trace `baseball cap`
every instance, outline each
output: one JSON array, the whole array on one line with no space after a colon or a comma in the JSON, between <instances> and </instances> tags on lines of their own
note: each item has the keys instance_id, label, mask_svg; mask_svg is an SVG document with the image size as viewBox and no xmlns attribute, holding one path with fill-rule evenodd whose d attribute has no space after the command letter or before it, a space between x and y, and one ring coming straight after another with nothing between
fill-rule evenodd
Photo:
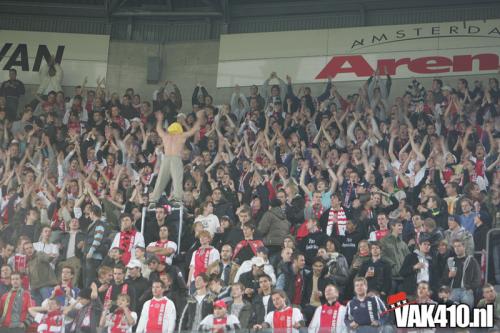
<instances>
[{"instance_id":1,"label":"baseball cap","mask_svg":"<svg viewBox=\"0 0 500 333\"><path fill-rule=\"evenodd\" d=\"M227 306L227 305L225 301L223 300L218 300L214 302L213 305L214 308L225 308L226 310Z\"/></svg>"},{"instance_id":2,"label":"baseball cap","mask_svg":"<svg viewBox=\"0 0 500 333\"><path fill-rule=\"evenodd\" d=\"M127 265L126 267L129 268L141 268L142 266L141 262L140 261L136 259L132 259Z\"/></svg>"}]
</instances>

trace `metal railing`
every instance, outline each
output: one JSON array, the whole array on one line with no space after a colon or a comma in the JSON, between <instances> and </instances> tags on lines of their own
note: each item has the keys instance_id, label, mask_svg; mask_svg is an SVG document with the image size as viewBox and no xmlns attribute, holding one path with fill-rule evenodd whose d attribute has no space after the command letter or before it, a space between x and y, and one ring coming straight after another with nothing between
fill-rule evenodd
<instances>
[{"instance_id":1,"label":"metal railing","mask_svg":"<svg viewBox=\"0 0 500 333\"><path fill-rule=\"evenodd\" d=\"M180 206L171 208L171 211L179 211L179 218L178 237L177 248L177 252L179 255L181 248L181 238L182 234L183 218L183 206L181 203ZM149 209L149 208L145 206L142 208L141 227L141 232L144 236L144 232L146 215L149 212L154 212L156 211L155 207L154 209Z\"/></svg>"},{"instance_id":2,"label":"metal railing","mask_svg":"<svg viewBox=\"0 0 500 333\"><path fill-rule=\"evenodd\" d=\"M500 234L500 228L493 228L488 231L486 238L486 262L485 277L485 281L488 281L489 276L490 262L490 254L491 240L492 234ZM495 285L496 284L500 284L500 281L496 281ZM494 266L496 264L500 264L494 262Z\"/></svg>"}]
</instances>

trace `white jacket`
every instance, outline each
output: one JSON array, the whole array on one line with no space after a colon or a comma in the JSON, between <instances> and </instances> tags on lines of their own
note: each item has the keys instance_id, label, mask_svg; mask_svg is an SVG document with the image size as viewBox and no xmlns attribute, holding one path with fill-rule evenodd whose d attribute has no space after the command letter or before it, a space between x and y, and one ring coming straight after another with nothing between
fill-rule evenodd
<instances>
[{"instance_id":1,"label":"white jacket","mask_svg":"<svg viewBox=\"0 0 500 333\"><path fill-rule=\"evenodd\" d=\"M175 328L176 316L176 311L174 303L166 297L162 297L162 299L166 299L167 301L166 309L164 313L162 333L173 333ZM149 309L151 300L147 300L144 304L136 331L136 333L147 333L146 330L149 317Z\"/></svg>"},{"instance_id":2,"label":"white jacket","mask_svg":"<svg viewBox=\"0 0 500 333\"><path fill-rule=\"evenodd\" d=\"M346 307L342 305L339 309L338 312L337 321L335 331L334 333L347 333L348 331L347 327L344 320L346 313ZM320 328L320 320L321 316L322 306L320 306L316 308L313 318L310 323L308 330L308 333L318 333Z\"/></svg>"}]
</instances>

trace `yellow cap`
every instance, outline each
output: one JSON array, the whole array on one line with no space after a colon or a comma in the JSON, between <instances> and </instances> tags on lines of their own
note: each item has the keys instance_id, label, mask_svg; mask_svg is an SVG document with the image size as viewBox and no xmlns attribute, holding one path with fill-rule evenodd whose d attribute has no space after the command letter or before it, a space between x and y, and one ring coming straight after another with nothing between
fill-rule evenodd
<instances>
[{"instance_id":1,"label":"yellow cap","mask_svg":"<svg viewBox=\"0 0 500 333\"><path fill-rule=\"evenodd\" d=\"M168 133L173 134L179 134L183 133L183 130L182 125L177 122L173 122L167 129Z\"/></svg>"}]
</instances>

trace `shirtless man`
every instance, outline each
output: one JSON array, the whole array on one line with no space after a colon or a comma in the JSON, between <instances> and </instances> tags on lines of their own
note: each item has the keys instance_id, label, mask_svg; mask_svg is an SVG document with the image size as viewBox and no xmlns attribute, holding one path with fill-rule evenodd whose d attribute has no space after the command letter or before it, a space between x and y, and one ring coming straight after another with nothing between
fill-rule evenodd
<instances>
[{"instance_id":1,"label":"shirtless man","mask_svg":"<svg viewBox=\"0 0 500 333\"><path fill-rule=\"evenodd\" d=\"M156 129L159 136L162 140L164 153L159 172L153 192L151 193L150 202L156 203L159 199L170 179L172 176L173 182L172 186L173 200L178 203L182 202L183 192L183 165L181 156L186 140L200 130L200 119L204 116L204 111L202 110L197 113L197 120L193 127L188 132L183 132L182 126L176 122L170 125L166 132L163 126L164 120L164 116L162 112L155 112L157 122Z\"/></svg>"}]
</instances>

